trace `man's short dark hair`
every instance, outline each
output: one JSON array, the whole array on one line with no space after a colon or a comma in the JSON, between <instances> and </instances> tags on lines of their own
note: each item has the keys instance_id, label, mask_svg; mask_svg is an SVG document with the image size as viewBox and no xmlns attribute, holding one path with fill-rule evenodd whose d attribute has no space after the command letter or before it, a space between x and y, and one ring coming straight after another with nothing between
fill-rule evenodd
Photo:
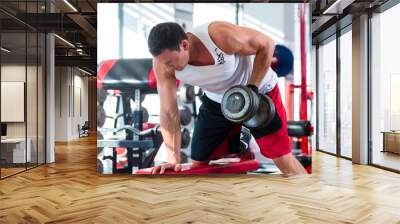
<instances>
[{"instance_id":1,"label":"man's short dark hair","mask_svg":"<svg viewBox=\"0 0 400 224\"><path fill-rule=\"evenodd\" d=\"M163 50L167 49L180 51L179 46L182 40L187 39L187 35L183 29L179 24L171 22L164 22L166 23L161 23L153 27L150 32L148 39L148 45L150 53L154 56L161 54Z\"/></svg>"}]
</instances>

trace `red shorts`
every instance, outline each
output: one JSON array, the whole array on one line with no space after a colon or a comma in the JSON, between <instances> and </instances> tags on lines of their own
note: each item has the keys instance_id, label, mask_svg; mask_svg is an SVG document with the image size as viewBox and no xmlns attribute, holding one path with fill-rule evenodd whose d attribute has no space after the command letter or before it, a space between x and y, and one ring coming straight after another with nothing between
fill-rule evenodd
<instances>
[{"instance_id":1,"label":"red shorts","mask_svg":"<svg viewBox=\"0 0 400 224\"><path fill-rule=\"evenodd\" d=\"M281 127L277 130L271 133L261 136L256 136L256 141L260 148L261 153L265 156L272 159L280 157L289 153L291 153L291 149L288 135L287 124L287 120L285 108L282 102L281 96L278 84L271 91L266 94L271 98L275 105L277 115L278 115L281 121Z\"/></svg>"},{"instance_id":2,"label":"red shorts","mask_svg":"<svg viewBox=\"0 0 400 224\"><path fill-rule=\"evenodd\" d=\"M191 159L198 161L206 161L220 158L229 153L234 153L240 143L240 139L241 125L227 120L222 114L220 104L211 100L206 95L202 95L203 102L200 108L193 134L191 146ZM259 145L261 152L264 156L272 159L280 157L291 152L288 135L286 112L281 97L278 85L266 94L271 98L275 105L276 111L276 115L270 124L266 127L259 129L249 129Z\"/></svg>"}]
</instances>

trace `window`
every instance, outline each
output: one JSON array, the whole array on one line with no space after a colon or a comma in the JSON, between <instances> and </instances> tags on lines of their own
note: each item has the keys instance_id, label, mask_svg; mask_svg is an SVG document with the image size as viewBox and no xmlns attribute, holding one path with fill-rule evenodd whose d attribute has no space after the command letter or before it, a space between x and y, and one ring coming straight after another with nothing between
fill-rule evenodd
<instances>
[{"instance_id":1,"label":"window","mask_svg":"<svg viewBox=\"0 0 400 224\"><path fill-rule=\"evenodd\" d=\"M352 157L352 34L351 29L349 31L342 34L340 38L340 136L340 151L342 156L350 158Z\"/></svg>"},{"instance_id":2,"label":"window","mask_svg":"<svg viewBox=\"0 0 400 224\"><path fill-rule=\"evenodd\" d=\"M393 169L400 170L400 101L398 96L400 95L400 65L398 59L398 55L400 51L400 45L398 41L400 38L400 33L393 27L397 27L400 20L400 5L397 5L380 14L374 15L371 20L372 37L371 38L372 42L371 57L372 62L371 81L371 112L372 162L373 164L382 166Z\"/></svg>"},{"instance_id":3,"label":"window","mask_svg":"<svg viewBox=\"0 0 400 224\"><path fill-rule=\"evenodd\" d=\"M336 83L336 40L334 36L331 41L319 46L318 51L318 62L319 66L318 71L319 80L318 85L318 132L318 149L328 152L332 153L336 153Z\"/></svg>"},{"instance_id":4,"label":"window","mask_svg":"<svg viewBox=\"0 0 400 224\"><path fill-rule=\"evenodd\" d=\"M45 50L45 35L5 14L0 13L0 17L10 22L0 24L0 45L1 49L0 66L0 79L1 83L0 88L2 102L0 107L1 115L2 137L0 148L0 178L4 178L11 175L18 173L45 163L45 72L44 68L46 55ZM23 16L24 13L40 13L43 9L44 1L36 1L34 2L8 2L0 3L0 6L8 5L13 6L18 5L17 11Z\"/></svg>"}]
</instances>

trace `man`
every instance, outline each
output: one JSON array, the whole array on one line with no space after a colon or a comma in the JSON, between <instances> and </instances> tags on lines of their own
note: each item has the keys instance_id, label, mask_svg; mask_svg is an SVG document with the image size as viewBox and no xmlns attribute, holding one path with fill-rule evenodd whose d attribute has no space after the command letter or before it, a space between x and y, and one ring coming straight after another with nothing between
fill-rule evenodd
<instances>
[{"instance_id":1,"label":"man","mask_svg":"<svg viewBox=\"0 0 400 224\"><path fill-rule=\"evenodd\" d=\"M307 173L303 167L291 153L287 131L286 116L277 84L277 75L270 68L275 46L274 42L271 38L256 30L231 24L227 22L215 21L198 27L187 33L176 23L161 23L152 28L148 38L149 51L154 57L153 64L160 101L160 124L165 146L168 152L168 163L163 164L152 168L152 173L164 173L165 169L181 170L180 157L180 126L176 92L176 79L188 84L201 87L205 93L202 98L203 103L200 108L192 139L191 150L192 168L201 165L215 158L223 145L226 149L228 139L235 135L240 129L241 125L228 121L221 113L220 104L225 91L235 85L250 85L258 87L259 93L269 95L274 102L277 112L273 122L264 129L250 129L263 155L272 159L283 174L287 175Z\"/></svg>"}]
</instances>

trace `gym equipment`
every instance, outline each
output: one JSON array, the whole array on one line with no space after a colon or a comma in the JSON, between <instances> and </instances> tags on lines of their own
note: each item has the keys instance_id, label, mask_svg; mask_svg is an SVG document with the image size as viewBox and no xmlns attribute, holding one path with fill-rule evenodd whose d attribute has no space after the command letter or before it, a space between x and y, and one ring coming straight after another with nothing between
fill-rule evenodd
<instances>
[{"instance_id":1,"label":"gym equipment","mask_svg":"<svg viewBox=\"0 0 400 224\"><path fill-rule=\"evenodd\" d=\"M185 104L188 104L193 102L196 96L194 88L195 87L187 84L185 84L181 87L180 92L180 96L182 100Z\"/></svg>"},{"instance_id":2,"label":"gym equipment","mask_svg":"<svg viewBox=\"0 0 400 224\"><path fill-rule=\"evenodd\" d=\"M179 109L180 121L181 125L185 126L189 124L191 122L192 118L192 114L189 108L189 107L186 106L186 105L180 108Z\"/></svg>"},{"instance_id":3,"label":"gym equipment","mask_svg":"<svg viewBox=\"0 0 400 224\"><path fill-rule=\"evenodd\" d=\"M287 122L288 132L289 137L296 138L297 141L294 141L299 144L297 144L292 151L292 152L301 164L305 167L308 172L311 172L311 168L312 162L311 156L307 154L303 154L299 148L301 148L302 140L304 138L307 140L308 137L312 136L313 132L313 126L312 126L310 121L305 120L301 120L299 121L289 121Z\"/></svg>"},{"instance_id":4,"label":"gym equipment","mask_svg":"<svg viewBox=\"0 0 400 224\"><path fill-rule=\"evenodd\" d=\"M311 136L313 133L313 128L310 121L287 121L288 135L291 137L296 137Z\"/></svg>"},{"instance_id":5,"label":"gym equipment","mask_svg":"<svg viewBox=\"0 0 400 224\"><path fill-rule=\"evenodd\" d=\"M113 164L112 173L132 172L131 168L134 158L139 165L138 168L143 168L152 166L155 157L162 142L162 137L160 132L159 125L155 125L155 126L147 130L141 131L131 126L126 126L119 128L98 128L98 131L105 132L113 132L115 133L123 131L134 134L134 136L140 137L140 140L115 139L103 140L98 139L97 144L98 148L113 148L113 154L112 158ZM127 158L121 160L121 155L117 158L117 148L126 150L126 154L123 155ZM123 164L129 164L122 166L118 165L118 161L123 161ZM131 149L137 149L133 153ZM133 157L134 153L136 153L137 157Z\"/></svg>"},{"instance_id":6,"label":"gym equipment","mask_svg":"<svg viewBox=\"0 0 400 224\"><path fill-rule=\"evenodd\" d=\"M266 127L272 120L275 114L275 106L271 98L267 97L269 96L259 94L250 87L240 85L236 85L227 90L224 95L222 99L221 106L221 110L225 118L233 122L238 123L243 123L246 127L253 128L259 128Z\"/></svg>"},{"instance_id":7,"label":"gym equipment","mask_svg":"<svg viewBox=\"0 0 400 224\"><path fill-rule=\"evenodd\" d=\"M132 116L133 122L137 122L136 123L140 122L139 119L141 118L143 123L144 123L148 122L149 116L148 110L146 108L142 107L141 111L135 115L134 113ZM118 119L123 118L125 117L124 113L119 113L113 117L109 116L111 117L106 116L108 117L106 118L110 118L114 120L114 127L117 127L118 121Z\"/></svg>"},{"instance_id":8,"label":"gym equipment","mask_svg":"<svg viewBox=\"0 0 400 224\"><path fill-rule=\"evenodd\" d=\"M277 73L278 77L284 77L290 73L292 72L293 68L294 59L293 54L290 49L289 49L285 46L277 44L275 47L274 55L272 56L276 59L271 62L271 68Z\"/></svg>"},{"instance_id":9,"label":"gym equipment","mask_svg":"<svg viewBox=\"0 0 400 224\"><path fill-rule=\"evenodd\" d=\"M310 107L312 112L312 100L314 95L312 91L307 90L307 39L308 39L306 30L307 26L306 17L307 4L303 4L299 6L300 24L300 54L301 76L301 81L300 85L294 85L290 80L286 80L288 88L286 90L286 94L287 98L285 107L289 118L294 117L293 110L294 112L292 98L294 98L294 89L296 88L300 89L300 106L299 115L301 121L295 121L298 122L306 122L296 127L290 122L288 122L288 133L291 138L290 139L291 145L294 146L292 152L304 167L308 173L312 173L312 165L311 161L312 157L311 136L313 133L313 128L308 119L313 116L307 115ZM308 104L310 100L311 105Z\"/></svg>"},{"instance_id":10,"label":"gym equipment","mask_svg":"<svg viewBox=\"0 0 400 224\"><path fill-rule=\"evenodd\" d=\"M183 169L180 171L176 172L172 170L166 170L164 174L168 175L181 174L211 174L211 173L215 174L220 173L220 174L225 173L233 174L234 173L244 173L258 169L260 165L257 160L245 160L238 162L234 162L226 164L214 165L204 165L194 168L190 168L190 164L182 164L182 166L187 169ZM136 174L151 174L151 168L149 168L140 170L133 172Z\"/></svg>"},{"instance_id":11,"label":"gym equipment","mask_svg":"<svg viewBox=\"0 0 400 224\"><path fill-rule=\"evenodd\" d=\"M191 138L190 133L190 131L186 128L181 128L181 149L184 149L188 147L190 143Z\"/></svg>"},{"instance_id":12,"label":"gym equipment","mask_svg":"<svg viewBox=\"0 0 400 224\"><path fill-rule=\"evenodd\" d=\"M120 128L115 129L99 128L100 131L107 131L116 133L122 131L126 131L128 130L139 136L144 139L140 141L118 140L97 140L97 147L104 148L102 147L115 148L117 157L115 170L121 170L127 168L129 163L129 159L121 159L121 155L118 154L124 154L125 157L129 151L125 151L122 153L121 150L125 150L136 147L151 148L151 150L147 150L142 152L142 158L141 162L143 167L141 168L150 167L153 163L154 159L162 142L162 137L160 127L157 123L154 126L144 131L140 131L133 127L127 126ZM181 128L181 149L186 148L189 146L191 138L190 131L186 128ZM120 163L118 166L118 161L123 161L123 167ZM150 140L146 139L150 138Z\"/></svg>"},{"instance_id":13,"label":"gym equipment","mask_svg":"<svg viewBox=\"0 0 400 224\"><path fill-rule=\"evenodd\" d=\"M125 126L119 130L115 129L104 130L101 132L112 132L125 131L125 139L103 140L98 140L97 147L108 147L112 148L113 152L112 173L131 173L137 169L151 166L152 156L155 155L161 142L154 130L156 127L142 132L143 125L141 101L145 98L141 95L146 94L157 93L157 84L154 73L152 69L152 59L121 59L117 60L108 60L101 63L98 69L97 76L97 88L100 89L118 91L119 98L118 99L122 104L123 111L122 115ZM122 147L127 149L127 155L128 167L121 169L116 168L116 147ZM131 106L131 98L133 101L133 109ZM151 140L144 139L151 136Z\"/></svg>"},{"instance_id":14,"label":"gym equipment","mask_svg":"<svg viewBox=\"0 0 400 224\"><path fill-rule=\"evenodd\" d=\"M105 61L101 64L98 71L97 87L106 90L118 90L119 100L122 104L123 112L120 116L123 117L125 126L118 128L104 128L98 127L98 132L104 133L125 133L123 138L115 139L111 138L107 135L107 139L99 139L97 143L98 150L107 150L107 158L103 157L97 157L104 160L102 165L107 164L103 170L108 173L137 173L139 169L144 169L154 165L154 159L162 142L162 136L160 130L159 125L148 123L144 123L140 116L145 117L143 113L141 104L142 94L151 94L157 92L157 85L154 74L151 68L152 64L152 59L120 59L116 60ZM243 153L239 153L240 162L236 162L228 164L200 167L188 172L199 173L239 173L257 169L260 164L247 155L251 152L245 150L247 144L241 143ZM183 128L181 133L182 139L181 146L184 148L190 146L191 137L188 129ZM201 91L194 93L194 88L186 85L185 95L192 96L200 95ZM120 153L117 160L117 147ZM131 106L131 99L133 99L133 106ZM186 109L185 113L189 114ZM117 162L121 163L118 166ZM192 89L194 94L191 93Z\"/></svg>"},{"instance_id":15,"label":"gym equipment","mask_svg":"<svg viewBox=\"0 0 400 224\"><path fill-rule=\"evenodd\" d=\"M185 163L183 159L181 158L183 170L181 171L175 172L171 170L166 171L165 174L196 174L219 173L244 173L257 170L260 166L259 162L255 158L255 154L253 150L249 147L249 143L251 138L251 134L250 130L243 126L240 133L240 142L239 151L234 153L230 153L228 149L221 149L227 153L216 157L211 156L213 159L208 162L210 163L195 168L191 168L189 163ZM150 168L146 169L142 169L134 172L136 174L150 174L151 169ZM227 144L226 147L230 147ZM213 152L217 154L217 152Z\"/></svg>"},{"instance_id":16,"label":"gym equipment","mask_svg":"<svg viewBox=\"0 0 400 224\"><path fill-rule=\"evenodd\" d=\"M152 59L120 59L116 60L109 60L102 62L99 66L97 74L97 89L113 90L118 96L117 105L122 104L123 112L117 115L117 118L123 117L124 122L124 126L118 129L115 123L113 128L104 129L99 126L97 130L104 133L111 132L116 136L118 132L124 132L123 138L116 139L98 140L97 147L111 149L113 153L111 168L110 173L131 173L136 170L152 166L155 157L162 142L162 137L158 125L148 124L143 121L147 121L146 114L142 107L142 103L144 99L144 94L152 94L157 93L157 83L152 66ZM126 148L126 156L128 165L117 168L116 151L117 147ZM190 144L190 134L183 133L185 144ZM189 88L187 93L190 99L191 94ZM178 79L175 86L179 87L179 81ZM133 101L133 105L131 107L131 101Z\"/></svg>"},{"instance_id":17,"label":"gym equipment","mask_svg":"<svg viewBox=\"0 0 400 224\"><path fill-rule=\"evenodd\" d=\"M104 125L106 118L106 114L104 109L103 106L99 105L97 105L97 125L98 127L102 127Z\"/></svg>"}]
</instances>

